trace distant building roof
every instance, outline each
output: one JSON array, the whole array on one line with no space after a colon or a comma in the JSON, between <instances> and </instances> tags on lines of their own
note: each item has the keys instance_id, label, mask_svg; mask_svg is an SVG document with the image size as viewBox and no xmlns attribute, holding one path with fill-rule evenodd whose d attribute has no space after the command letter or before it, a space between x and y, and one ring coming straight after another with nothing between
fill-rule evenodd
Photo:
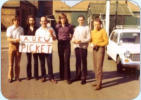
<instances>
[{"instance_id":1,"label":"distant building roof","mask_svg":"<svg viewBox=\"0 0 141 100\"><path fill-rule=\"evenodd\" d=\"M75 11L80 11L87 12L87 10L79 9L73 9L69 8L71 9L58 9L54 11L60 11L58 12L63 11L68 11L66 12L70 11L68 12Z\"/></svg>"},{"instance_id":2,"label":"distant building roof","mask_svg":"<svg viewBox=\"0 0 141 100\"><path fill-rule=\"evenodd\" d=\"M130 7L133 12L140 12L140 8L136 5L130 2L128 2L128 7Z\"/></svg>"},{"instance_id":3,"label":"distant building roof","mask_svg":"<svg viewBox=\"0 0 141 100\"><path fill-rule=\"evenodd\" d=\"M11 0L13 1L8 1L3 4L3 7L20 7L20 1L15 1Z\"/></svg>"},{"instance_id":4,"label":"distant building roof","mask_svg":"<svg viewBox=\"0 0 141 100\"><path fill-rule=\"evenodd\" d=\"M104 3L90 3L89 6L89 8L92 14L105 14L106 12L106 4ZM126 4L119 4L121 3L118 4L117 13L119 15L132 15L132 13ZM115 3L111 3L110 8L110 15L115 15L116 9L116 4Z\"/></svg>"}]
</instances>

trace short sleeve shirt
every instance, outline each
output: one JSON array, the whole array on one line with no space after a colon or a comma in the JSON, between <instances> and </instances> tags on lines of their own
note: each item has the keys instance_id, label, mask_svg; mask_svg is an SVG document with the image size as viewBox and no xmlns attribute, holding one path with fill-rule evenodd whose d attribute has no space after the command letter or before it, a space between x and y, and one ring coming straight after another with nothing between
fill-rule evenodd
<instances>
[{"instance_id":1,"label":"short sleeve shirt","mask_svg":"<svg viewBox=\"0 0 141 100\"><path fill-rule=\"evenodd\" d=\"M39 27L35 33L35 36L47 37L51 37L50 31L51 32L53 32L53 35L56 37L54 29L52 27L48 27L44 29L41 27L40 28Z\"/></svg>"},{"instance_id":2,"label":"short sleeve shirt","mask_svg":"<svg viewBox=\"0 0 141 100\"><path fill-rule=\"evenodd\" d=\"M24 31L22 27L21 26L17 27L16 27L13 25L7 28L6 36L10 38L16 39L20 39L20 35L23 35L24 33Z\"/></svg>"}]
</instances>

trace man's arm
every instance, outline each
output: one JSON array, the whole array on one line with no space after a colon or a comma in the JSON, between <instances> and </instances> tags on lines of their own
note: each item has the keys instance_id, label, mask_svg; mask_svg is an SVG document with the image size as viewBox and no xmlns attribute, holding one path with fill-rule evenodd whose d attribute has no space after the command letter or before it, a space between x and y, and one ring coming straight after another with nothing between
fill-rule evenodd
<instances>
[{"instance_id":1,"label":"man's arm","mask_svg":"<svg viewBox=\"0 0 141 100\"><path fill-rule=\"evenodd\" d=\"M17 43L21 40L18 39L15 39L8 37L7 40L12 43Z\"/></svg>"},{"instance_id":2,"label":"man's arm","mask_svg":"<svg viewBox=\"0 0 141 100\"><path fill-rule=\"evenodd\" d=\"M50 30L49 30L51 35L54 41L55 39L56 41L56 35L54 30L53 29L52 27Z\"/></svg>"}]
</instances>

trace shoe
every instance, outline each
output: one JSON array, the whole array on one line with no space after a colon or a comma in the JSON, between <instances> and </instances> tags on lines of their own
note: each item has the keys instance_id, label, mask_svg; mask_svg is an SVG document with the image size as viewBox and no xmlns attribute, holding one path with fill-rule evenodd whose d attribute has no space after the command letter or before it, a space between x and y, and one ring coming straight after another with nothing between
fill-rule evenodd
<instances>
[{"instance_id":1,"label":"shoe","mask_svg":"<svg viewBox=\"0 0 141 100\"><path fill-rule=\"evenodd\" d=\"M81 78L77 78L77 77L72 81L77 81L81 80Z\"/></svg>"},{"instance_id":2,"label":"shoe","mask_svg":"<svg viewBox=\"0 0 141 100\"><path fill-rule=\"evenodd\" d=\"M101 88L101 86L96 86L95 90L100 90Z\"/></svg>"},{"instance_id":3,"label":"shoe","mask_svg":"<svg viewBox=\"0 0 141 100\"><path fill-rule=\"evenodd\" d=\"M8 82L11 83L14 81L12 79L8 79Z\"/></svg>"},{"instance_id":4,"label":"shoe","mask_svg":"<svg viewBox=\"0 0 141 100\"><path fill-rule=\"evenodd\" d=\"M64 78L62 77L60 77L60 80L64 80Z\"/></svg>"},{"instance_id":5,"label":"shoe","mask_svg":"<svg viewBox=\"0 0 141 100\"><path fill-rule=\"evenodd\" d=\"M35 77L35 80L39 80L39 78L37 77Z\"/></svg>"},{"instance_id":6,"label":"shoe","mask_svg":"<svg viewBox=\"0 0 141 100\"><path fill-rule=\"evenodd\" d=\"M41 81L41 82L45 82L46 80L46 78L42 78Z\"/></svg>"},{"instance_id":7,"label":"shoe","mask_svg":"<svg viewBox=\"0 0 141 100\"><path fill-rule=\"evenodd\" d=\"M48 80L52 83L57 84L57 81L53 79Z\"/></svg>"},{"instance_id":8,"label":"shoe","mask_svg":"<svg viewBox=\"0 0 141 100\"><path fill-rule=\"evenodd\" d=\"M15 78L15 81L17 81L21 82L21 79L19 78Z\"/></svg>"},{"instance_id":9,"label":"shoe","mask_svg":"<svg viewBox=\"0 0 141 100\"><path fill-rule=\"evenodd\" d=\"M98 85L95 83L91 85L94 86L94 87Z\"/></svg>"},{"instance_id":10,"label":"shoe","mask_svg":"<svg viewBox=\"0 0 141 100\"><path fill-rule=\"evenodd\" d=\"M86 80L82 80L81 83L82 85L86 84Z\"/></svg>"},{"instance_id":11,"label":"shoe","mask_svg":"<svg viewBox=\"0 0 141 100\"><path fill-rule=\"evenodd\" d=\"M67 80L67 83L70 84L73 82L71 80Z\"/></svg>"},{"instance_id":12,"label":"shoe","mask_svg":"<svg viewBox=\"0 0 141 100\"><path fill-rule=\"evenodd\" d=\"M31 77L27 77L27 80L31 80Z\"/></svg>"}]
</instances>

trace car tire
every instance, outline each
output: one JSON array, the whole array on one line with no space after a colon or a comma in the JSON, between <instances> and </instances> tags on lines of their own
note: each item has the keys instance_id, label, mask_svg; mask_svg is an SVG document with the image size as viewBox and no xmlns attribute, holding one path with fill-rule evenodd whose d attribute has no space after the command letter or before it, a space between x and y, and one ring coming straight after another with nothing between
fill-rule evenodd
<instances>
[{"instance_id":1,"label":"car tire","mask_svg":"<svg viewBox=\"0 0 141 100\"><path fill-rule=\"evenodd\" d=\"M108 60L112 60L112 58L111 57L107 55L108 56Z\"/></svg>"},{"instance_id":2,"label":"car tire","mask_svg":"<svg viewBox=\"0 0 141 100\"><path fill-rule=\"evenodd\" d=\"M121 73L122 71L122 66L121 61L119 56L118 56L116 61L117 65L117 72Z\"/></svg>"}]
</instances>

